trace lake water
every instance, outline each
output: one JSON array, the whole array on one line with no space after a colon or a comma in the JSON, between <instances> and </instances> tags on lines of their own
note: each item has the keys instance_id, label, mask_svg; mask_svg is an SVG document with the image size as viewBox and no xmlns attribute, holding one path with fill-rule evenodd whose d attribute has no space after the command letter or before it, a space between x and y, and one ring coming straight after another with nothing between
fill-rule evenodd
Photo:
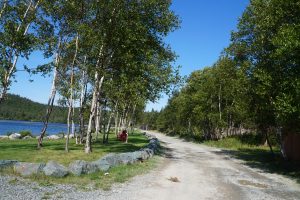
<instances>
[{"instance_id":1,"label":"lake water","mask_svg":"<svg viewBox=\"0 0 300 200\"><path fill-rule=\"evenodd\" d=\"M18 132L23 130L27 130L31 131L33 135L39 135L43 126L43 123L41 122L20 121L11 120L0 120L0 135L6 135L7 132ZM53 123L49 123L48 126L47 130L47 134L50 135L56 134L60 132L67 132L67 124Z\"/></svg>"}]
</instances>

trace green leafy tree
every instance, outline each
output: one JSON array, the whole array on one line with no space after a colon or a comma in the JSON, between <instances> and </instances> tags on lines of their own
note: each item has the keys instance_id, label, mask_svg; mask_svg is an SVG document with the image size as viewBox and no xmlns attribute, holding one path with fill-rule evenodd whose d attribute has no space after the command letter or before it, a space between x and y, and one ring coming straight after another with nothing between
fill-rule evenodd
<instances>
[{"instance_id":1,"label":"green leafy tree","mask_svg":"<svg viewBox=\"0 0 300 200\"><path fill-rule=\"evenodd\" d=\"M41 7L44 1L38 0L31 0L29 1L4 1L0 4L1 8L0 15L0 103L3 101L8 91L17 68L18 61L20 57L27 59L29 59L30 54L35 50L47 43L47 38L54 30L47 19L46 14Z\"/></svg>"},{"instance_id":2,"label":"green leafy tree","mask_svg":"<svg viewBox=\"0 0 300 200\"><path fill-rule=\"evenodd\" d=\"M286 1L272 0L265 1L261 0L253 0L247 8L239 22L238 29L233 35L231 48L232 54L239 62L245 61L249 62L249 67L247 73L250 83L249 97L251 100L250 104L255 114L255 120L258 128L268 136L274 128L281 129L285 133L294 133L299 132L300 119L299 92L299 87L300 61L298 56L300 48L300 40L299 36L300 30L300 3L296 0L288 0Z\"/></svg>"}]
</instances>

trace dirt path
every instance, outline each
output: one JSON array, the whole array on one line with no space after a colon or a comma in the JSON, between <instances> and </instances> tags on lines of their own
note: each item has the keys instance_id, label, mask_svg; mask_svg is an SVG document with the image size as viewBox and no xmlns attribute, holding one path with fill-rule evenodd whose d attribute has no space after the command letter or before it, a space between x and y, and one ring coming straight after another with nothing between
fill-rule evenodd
<instances>
[{"instance_id":1,"label":"dirt path","mask_svg":"<svg viewBox=\"0 0 300 200\"><path fill-rule=\"evenodd\" d=\"M300 199L300 185L292 181L281 176L263 173L245 166L241 162L221 153L219 149L207 147L207 146L191 143L157 133L151 133L156 135L164 146L169 150L161 166L157 169L146 175L138 176L123 184L116 185L109 191L104 191L100 190L94 191L81 192L71 189L65 191L59 190L59 194L52 195L49 199L81 199L100 199L113 200L117 199L140 200L166 200L170 199L175 200L226 199L246 200L263 199L281 200L284 199ZM28 186L19 186L24 188L20 189L20 196L17 190L12 196L7 195L5 199L27 199L28 195L35 193L35 199L40 199L35 191L28 190ZM0 181L1 186L4 193L7 182ZM176 177L179 182L174 182L168 179ZM21 198L14 198L19 195Z\"/></svg>"},{"instance_id":2,"label":"dirt path","mask_svg":"<svg viewBox=\"0 0 300 200\"><path fill-rule=\"evenodd\" d=\"M191 199L244 199L300 199L300 186L294 182L280 176L262 173L259 172L242 165L240 161L233 159L226 155L220 153L219 149L207 147L202 145L185 142L179 139L168 137L158 133L154 133L164 144L170 151L167 160L166 166L160 171L156 172L155 177L149 180L144 180L147 187L143 187L138 191L136 196L141 197L138 199ZM167 179L171 177L177 177L180 182L173 182Z\"/></svg>"}]
</instances>

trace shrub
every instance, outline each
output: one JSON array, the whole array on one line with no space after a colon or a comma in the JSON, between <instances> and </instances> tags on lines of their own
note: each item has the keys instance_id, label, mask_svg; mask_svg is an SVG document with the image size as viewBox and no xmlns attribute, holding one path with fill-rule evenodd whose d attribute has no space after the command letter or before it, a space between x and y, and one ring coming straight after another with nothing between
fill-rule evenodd
<instances>
[{"instance_id":1,"label":"shrub","mask_svg":"<svg viewBox=\"0 0 300 200\"><path fill-rule=\"evenodd\" d=\"M264 135L256 133L252 133L248 134L235 136L236 137L244 144L252 145L256 145L258 146L264 144L265 140Z\"/></svg>"},{"instance_id":2,"label":"shrub","mask_svg":"<svg viewBox=\"0 0 300 200\"><path fill-rule=\"evenodd\" d=\"M29 136L33 137L32 133L30 132L32 131L25 130L24 131L20 131L19 134L21 134L21 137L24 138L25 136Z\"/></svg>"}]
</instances>

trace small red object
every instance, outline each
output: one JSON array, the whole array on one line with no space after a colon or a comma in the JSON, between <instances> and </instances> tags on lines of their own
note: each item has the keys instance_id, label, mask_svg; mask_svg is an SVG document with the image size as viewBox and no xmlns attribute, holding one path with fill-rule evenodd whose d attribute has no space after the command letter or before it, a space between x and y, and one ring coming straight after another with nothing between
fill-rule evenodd
<instances>
[{"instance_id":1,"label":"small red object","mask_svg":"<svg viewBox=\"0 0 300 200\"><path fill-rule=\"evenodd\" d=\"M127 140L128 134L126 130L124 130L120 132L117 137L120 141L126 142Z\"/></svg>"}]
</instances>

